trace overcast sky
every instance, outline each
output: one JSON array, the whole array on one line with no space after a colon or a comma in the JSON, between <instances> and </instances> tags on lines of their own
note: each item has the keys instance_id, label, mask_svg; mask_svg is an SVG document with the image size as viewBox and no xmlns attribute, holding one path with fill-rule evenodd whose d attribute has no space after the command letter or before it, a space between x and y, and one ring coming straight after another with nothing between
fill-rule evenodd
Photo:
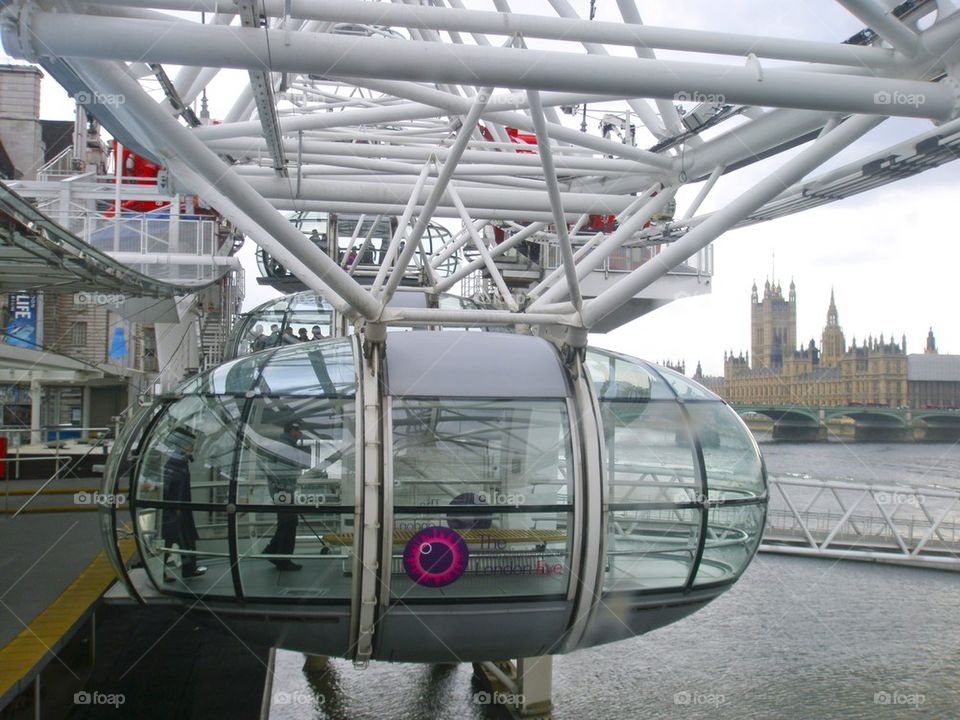
<instances>
[{"instance_id":1,"label":"overcast sky","mask_svg":"<svg viewBox=\"0 0 960 720\"><path fill-rule=\"evenodd\" d=\"M848 339L906 334L910 352L922 351L928 327L933 326L942 352L960 352L956 279L960 265L957 226L948 217L956 203L960 164L955 163L815 210L727 233L715 243L715 273L710 294L678 301L605 336L592 337L597 344L653 360L685 360L689 375L700 360L706 373L721 373L724 350L749 350L750 287L755 279L760 287L774 272L785 293L792 277L798 293L798 340L805 345L812 336L819 343L831 289L835 289L840 321ZM637 3L646 24L743 33L762 31L766 35L839 42L858 31L863 25L832 1L728 3L700 0L641 2ZM825 167L833 167L929 129L932 123L916 120L889 120ZM722 178L700 211L719 208L781 164L786 154ZM222 72L209 89L212 116L220 118L233 103L239 84L246 82L246 72ZM44 118L73 119L73 104L51 79L44 80L41 113ZM250 242L241 253L249 276L246 309L276 294L255 285L256 269ZM620 21L615 0L598 0L597 19ZM549 12L546 3L511 1L514 11ZM680 213L698 189L693 186L678 193ZM572 2L585 17L589 2ZM468 2L468 6L490 10L488 3ZM628 48L614 48L614 54L631 54ZM651 139L640 137L638 145L653 144ZM669 58L677 55L660 51L659 57Z\"/></svg>"}]
</instances>

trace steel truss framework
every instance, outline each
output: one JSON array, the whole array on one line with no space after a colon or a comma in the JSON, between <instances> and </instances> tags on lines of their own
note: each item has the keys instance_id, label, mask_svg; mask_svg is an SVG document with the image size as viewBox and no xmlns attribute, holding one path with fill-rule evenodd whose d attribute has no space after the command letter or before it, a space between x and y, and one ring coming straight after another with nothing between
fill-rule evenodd
<instances>
[{"instance_id":1,"label":"steel truss framework","mask_svg":"<svg viewBox=\"0 0 960 720\"><path fill-rule=\"evenodd\" d=\"M958 512L960 492L943 487L911 487L884 485L865 485L841 481L824 481L782 477L770 479L771 504L761 550L770 552L954 569L960 569L960 526Z\"/></svg>"},{"instance_id":2,"label":"steel truss framework","mask_svg":"<svg viewBox=\"0 0 960 720\"><path fill-rule=\"evenodd\" d=\"M633 0L616 0L623 22L584 20L566 0L544 1L539 15L513 12L508 0L493 0L493 8L447 0L424 5L354 0L102 0L90 3L23 1L6 4L2 21L4 47L15 56L39 62L70 91L86 90L89 111L123 141L164 164L175 184L198 193L337 309L366 323L370 338L389 322L524 324L563 330L566 343L583 345L587 330L729 229L843 197L953 159L957 133L960 14L948 0L909 0L893 9L883 0L837 0L868 29L843 43L645 26ZM418 251L425 228L434 216L462 219L465 229L421 262L427 285L438 291L450 286L434 268L469 242L480 251L470 270L485 269L502 292L505 288L485 224L505 224L509 246L549 229L563 263L520 305L506 294L502 310L420 310L386 307ZM363 287L336 261L316 248L277 211L310 210L401 217L373 286ZM888 118L893 116L931 119L934 128L820 177L810 173ZM591 299L583 297L582 279L625 245L666 241L658 255ZM250 78L219 125L202 124L189 109L223 68L245 70ZM718 178L783 153L782 164L715 212L697 214ZM578 130L560 112L586 103L608 112L607 130L625 141ZM567 225L583 226L589 214L616 215L619 228L578 248ZM684 184L701 188L672 223L648 225ZM162 66L180 66L157 100L143 83L167 76ZM516 145L517 132L535 134L535 144Z\"/></svg>"}]
</instances>

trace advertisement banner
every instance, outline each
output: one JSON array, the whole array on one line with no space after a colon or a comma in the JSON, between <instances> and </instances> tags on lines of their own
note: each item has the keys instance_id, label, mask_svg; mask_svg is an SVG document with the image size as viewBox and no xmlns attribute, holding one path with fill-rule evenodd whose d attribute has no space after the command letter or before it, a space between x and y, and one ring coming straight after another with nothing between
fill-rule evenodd
<instances>
[{"instance_id":1,"label":"advertisement banner","mask_svg":"<svg viewBox=\"0 0 960 720\"><path fill-rule=\"evenodd\" d=\"M37 345L37 323L38 319L37 296L29 293L9 294L7 309L9 318L6 328L5 342L10 345L35 349Z\"/></svg>"}]
</instances>

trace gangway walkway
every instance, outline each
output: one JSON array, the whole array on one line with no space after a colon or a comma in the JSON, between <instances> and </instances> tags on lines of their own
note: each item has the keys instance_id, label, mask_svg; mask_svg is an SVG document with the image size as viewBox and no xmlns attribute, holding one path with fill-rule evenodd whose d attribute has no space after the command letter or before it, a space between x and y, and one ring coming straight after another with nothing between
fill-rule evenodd
<instances>
[{"instance_id":1,"label":"gangway walkway","mask_svg":"<svg viewBox=\"0 0 960 720\"><path fill-rule=\"evenodd\" d=\"M171 297L188 295L218 281L218 276L199 282L173 283L162 281L133 269L127 264L92 246L59 225L6 185L0 182L0 292L32 290L54 287L60 292L95 290L100 293L121 293L132 296L153 297Z\"/></svg>"},{"instance_id":2,"label":"gangway walkway","mask_svg":"<svg viewBox=\"0 0 960 720\"><path fill-rule=\"evenodd\" d=\"M926 567L960 570L960 490L941 487L909 487L893 485L868 485L850 482L786 477L771 477L767 527L760 547L761 551L817 557L860 560Z\"/></svg>"}]
</instances>

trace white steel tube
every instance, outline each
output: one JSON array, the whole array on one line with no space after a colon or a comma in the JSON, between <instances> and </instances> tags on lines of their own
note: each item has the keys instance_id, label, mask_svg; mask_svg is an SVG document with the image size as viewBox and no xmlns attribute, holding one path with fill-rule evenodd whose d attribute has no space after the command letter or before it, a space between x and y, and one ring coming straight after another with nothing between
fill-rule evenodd
<instances>
[{"instance_id":1,"label":"white steel tube","mask_svg":"<svg viewBox=\"0 0 960 720\"><path fill-rule=\"evenodd\" d=\"M254 221L245 222L245 212L222 194L218 188L207 181L177 159L170 159L169 164L170 171L188 185L197 189L199 193L225 216L231 218L259 245L267 249L275 259L313 290L321 295L339 312L345 314L352 313L349 304L317 275L304 264L297 256L275 241L270 233Z\"/></svg>"},{"instance_id":2,"label":"white steel tube","mask_svg":"<svg viewBox=\"0 0 960 720\"><path fill-rule=\"evenodd\" d=\"M3 27L4 46L12 55L33 60L36 47L44 56L94 58L261 70L265 64L278 72L343 75L415 81L608 94L624 97L674 98L679 91L721 94L727 103L826 110L837 112L948 119L954 114L956 98L953 89L943 84L903 79L809 72L776 68L765 69L761 80L754 68L680 61L582 55L561 52L406 41L385 41L381 38L295 33L285 45L283 31L229 26L202 26L189 23L100 17L38 11L31 7L31 14L20 14L15 23L9 11ZM878 104L875 95L894 92L923 98L923 102Z\"/></svg>"},{"instance_id":3,"label":"white steel tube","mask_svg":"<svg viewBox=\"0 0 960 720\"><path fill-rule=\"evenodd\" d=\"M372 244L371 240L373 233L380 222L383 215L377 215L374 220L369 231L367 233L354 262L347 271L352 277L360 263L360 260L370 247Z\"/></svg>"},{"instance_id":4,"label":"white steel tube","mask_svg":"<svg viewBox=\"0 0 960 720\"><path fill-rule=\"evenodd\" d=\"M571 314L555 314L542 312L534 313L513 313L509 311L487 310L452 310L425 308L388 308L383 311L382 320L387 323L405 321L421 324L508 325L520 323L527 324L563 325L579 327L576 317Z\"/></svg>"},{"instance_id":5,"label":"white steel tube","mask_svg":"<svg viewBox=\"0 0 960 720\"><path fill-rule=\"evenodd\" d=\"M702 223L599 296L586 304L582 313L587 327L594 325L678 264L692 256L753 211L814 169L876 125L880 119L867 116L850 118L828 134L822 137L725 207L713 213Z\"/></svg>"},{"instance_id":6,"label":"white steel tube","mask_svg":"<svg viewBox=\"0 0 960 720\"><path fill-rule=\"evenodd\" d=\"M545 227L545 222L536 222L521 230L492 249L490 254L494 258L506 252ZM437 283L434 289L438 292L443 292L473 272L483 266L484 262L482 258L478 258L460 268L451 275Z\"/></svg>"},{"instance_id":7,"label":"white steel tube","mask_svg":"<svg viewBox=\"0 0 960 720\"><path fill-rule=\"evenodd\" d=\"M326 212L359 214L364 212L369 214L400 215L406 206L400 202L393 203L349 202L338 200L300 200L288 198L271 198L271 203L279 210ZM518 214L515 210L486 207L472 207L468 206L474 219L482 219L511 222L517 220ZM548 212L522 212L523 222L552 222L552 214ZM433 217L460 218L452 204L438 206ZM567 220L571 222L577 218L577 213L570 213Z\"/></svg>"},{"instance_id":8,"label":"white steel tube","mask_svg":"<svg viewBox=\"0 0 960 720\"><path fill-rule=\"evenodd\" d=\"M519 308L512 294L507 286L486 245L474 226L472 219L463 204L454 188L450 186L447 191L459 213L470 238L477 249L489 273L508 308L515 313Z\"/></svg>"},{"instance_id":9,"label":"white steel tube","mask_svg":"<svg viewBox=\"0 0 960 720\"><path fill-rule=\"evenodd\" d=\"M349 242L348 246L344 251L344 255L340 264L342 268L346 268L348 264L347 259L355 244L358 238L361 227L366 218L366 214L361 214L357 221ZM371 225L371 236L376 224L376 220ZM333 237L334 247L337 247L338 239ZM377 219L379 220L379 215Z\"/></svg>"},{"instance_id":10,"label":"white steel tube","mask_svg":"<svg viewBox=\"0 0 960 720\"><path fill-rule=\"evenodd\" d=\"M366 158L424 162L434 154L442 163L449 149L438 147L354 143L352 136L349 141L323 141L304 139L303 152L305 159L336 156L342 159L344 155L357 159ZM651 173L650 166L640 162L606 157L577 156L562 152L563 148L554 148L554 160L557 167L566 172L586 172L601 173L618 172L634 174ZM257 151L264 153L268 147L262 138L231 138L205 141L206 145L215 151L244 156L256 155ZM494 165L514 168L519 167L539 170L541 166L538 155L510 152L497 154ZM468 164L486 165L491 162L491 153L487 150L468 150L464 152L458 167L459 172ZM283 144L288 153L297 153L297 139L285 139ZM514 151L519 147L512 142L507 149ZM501 149L492 145L490 149Z\"/></svg>"},{"instance_id":11,"label":"white steel tube","mask_svg":"<svg viewBox=\"0 0 960 720\"><path fill-rule=\"evenodd\" d=\"M129 107L139 118L148 119L155 141L163 148L165 157L177 160L219 191L234 207L241 208L245 217L231 218L242 227L249 224L244 220L251 219L265 231L258 241L282 263L292 257L300 260L298 264L310 270L310 275L318 277L357 312L368 318L375 318L379 309L374 299L364 288L342 271L334 261L316 248L273 207L240 178L211 151L152 100L133 79L124 74L120 69L106 62L93 61L82 64L87 73L96 78L98 86L109 88L125 99L124 108ZM303 281L310 284L310 276Z\"/></svg>"},{"instance_id":12,"label":"white steel tube","mask_svg":"<svg viewBox=\"0 0 960 720\"><path fill-rule=\"evenodd\" d=\"M564 271L562 264L552 271L531 290L527 293L527 297L532 300L537 298L542 290L551 286ZM596 245L603 236L603 232L598 232L587 241L574 255L574 261L578 262Z\"/></svg>"},{"instance_id":13,"label":"white steel tube","mask_svg":"<svg viewBox=\"0 0 960 720\"><path fill-rule=\"evenodd\" d=\"M411 186L400 182L376 182L352 181L348 183L336 180L304 179L301 184L301 191L298 200L316 200L399 204L409 197ZM526 211L553 212L547 192L521 189L459 187L462 199L469 208L494 208L513 211L523 218ZM631 196L588 193L561 193L566 213L575 213L575 219L584 213L619 213L635 198ZM265 197L274 200L289 199L291 194L289 183L282 178L246 176L246 182ZM424 192L432 192L442 184L438 177L434 183L425 185Z\"/></svg>"},{"instance_id":14,"label":"white steel tube","mask_svg":"<svg viewBox=\"0 0 960 720\"><path fill-rule=\"evenodd\" d=\"M467 228L462 228L439 252L435 252L430 261L431 264L435 269L452 256L471 239ZM474 228L477 233L489 224L489 220L482 220L477 222L471 223Z\"/></svg>"},{"instance_id":15,"label":"white steel tube","mask_svg":"<svg viewBox=\"0 0 960 720\"><path fill-rule=\"evenodd\" d=\"M662 120L670 133L677 134L682 133L684 129L682 122L675 106L670 100L657 99L656 103ZM635 4L634 0L617 0L617 4L625 23L643 26L641 18ZM637 45L633 47L637 56L642 58L655 59L654 51L648 47Z\"/></svg>"},{"instance_id":16,"label":"white steel tube","mask_svg":"<svg viewBox=\"0 0 960 720\"><path fill-rule=\"evenodd\" d=\"M394 272L388 279L381 298L382 307L385 307L398 287L406 268L420 244L420 240L452 177L453 171L466 147L493 89L485 86L477 95L469 112L463 120L460 130L446 160L440 170L437 180L421 210L407 244L400 255Z\"/></svg>"},{"instance_id":17,"label":"white steel tube","mask_svg":"<svg viewBox=\"0 0 960 720\"><path fill-rule=\"evenodd\" d=\"M635 98L627 98L626 102L633 111L637 113L641 121L655 138L661 139L666 136L664 125L658 117L644 100ZM555 11L560 17L570 19L581 19L567 0L548 0ZM590 54L602 56L610 56L609 52L603 44L590 42L582 42L583 46ZM629 126L623 130L625 138L629 133ZM638 54L638 57L644 58L646 56Z\"/></svg>"},{"instance_id":18,"label":"white steel tube","mask_svg":"<svg viewBox=\"0 0 960 720\"><path fill-rule=\"evenodd\" d=\"M627 157L655 168L669 170L673 168L674 162L671 158L583 133L554 123L547 123L547 130L550 137L619 157ZM358 81L369 87L417 102L441 108L454 112L466 112L469 108L469 101L456 95L412 83L384 80ZM522 113L495 109L510 107L516 109L529 107L529 96L513 93L506 95L493 96L488 103L489 111L483 114L486 119L521 129L535 132L532 119ZM564 93L543 93L541 97L542 104L555 103L564 99ZM585 101L589 98L573 96L575 101ZM601 100L606 96L594 96Z\"/></svg>"},{"instance_id":19,"label":"white steel tube","mask_svg":"<svg viewBox=\"0 0 960 720\"><path fill-rule=\"evenodd\" d=\"M681 220L687 220L694 216L696 212L724 171L724 166L717 166L713 171L681 218Z\"/></svg>"},{"instance_id":20,"label":"white steel tube","mask_svg":"<svg viewBox=\"0 0 960 720\"><path fill-rule=\"evenodd\" d=\"M519 13L493 12L405 5L401 6L345 0L293 0L290 5L292 17L330 21L491 34L500 36L518 34L522 36L577 42L590 42L648 48L741 56L753 53L760 57L853 66L888 67L896 63L896 54L884 48L840 45L833 43L640 25L600 21L572 20ZM223 0L101 0L100 4L155 8L189 12L215 12ZM283 15L284 0L264 0L263 4L268 15Z\"/></svg>"},{"instance_id":21,"label":"white steel tube","mask_svg":"<svg viewBox=\"0 0 960 720\"><path fill-rule=\"evenodd\" d=\"M430 171L432 161L428 161L424 165L408 200L393 236L386 250L382 255L379 269L372 287L376 291L380 289L385 281L390 268L393 263L400 242L405 234L418 200Z\"/></svg>"},{"instance_id":22,"label":"white steel tube","mask_svg":"<svg viewBox=\"0 0 960 720\"><path fill-rule=\"evenodd\" d=\"M536 91L528 91L531 117L533 121L549 199L552 207L560 252L572 303L578 312L582 306L582 297L576 271L574 258L563 209L563 203L557 179L550 147L546 134L546 124L539 95Z\"/></svg>"},{"instance_id":23,"label":"white steel tube","mask_svg":"<svg viewBox=\"0 0 960 720\"><path fill-rule=\"evenodd\" d=\"M906 57L913 57L917 52L919 44L919 36L904 24L885 7L875 0L837 0L838 3L880 36Z\"/></svg>"},{"instance_id":24,"label":"white steel tube","mask_svg":"<svg viewBox=\"0 0 960 720\"><path fill-rule=\"evenodd\" d=\"M628 218L623 224L592 252L577 265L577 277L582 280L590 272L600 267L607 258L618 249L647 223L653 215L663 209L675 193L675 189L662 189L656 196L652 198L639 210ZM566 284L562 279L548 289L528 308L535 309L561 299L567 292Z\"/></svg>"}]
</instances>

